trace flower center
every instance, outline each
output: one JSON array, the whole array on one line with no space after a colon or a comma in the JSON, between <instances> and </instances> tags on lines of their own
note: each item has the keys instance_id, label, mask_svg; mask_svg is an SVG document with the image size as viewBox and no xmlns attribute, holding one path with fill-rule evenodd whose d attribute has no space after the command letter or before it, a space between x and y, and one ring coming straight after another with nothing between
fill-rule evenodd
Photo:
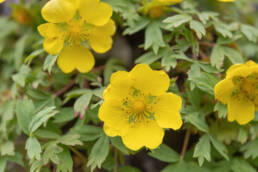
<instances>
[{"instance_id":1,"label":"flower center","mask_svg":"<svg viewBox=\"0 0 258 172\"><path fill-rule=\"evenodd\" d=\"M233 91L232 96L237 97L235 98L247 99L253 101L257 106L258 104L255 102L258 102L258 73L254 73L252 74L251 74L246 77L239 76L235 76L232 81L237 88L237 89Z\"/></svg>"},{"instance_id":2,"label":"flower center","mask_svg":"<svg viewBox=\"0 0 258 172\"><path fill-rule=\"evenodd\" d=\"M145 111L146 107L145 103L141 100L137 100L133 102L133 110L137 113L139 113Z\"/></svg>"}]
</instances>

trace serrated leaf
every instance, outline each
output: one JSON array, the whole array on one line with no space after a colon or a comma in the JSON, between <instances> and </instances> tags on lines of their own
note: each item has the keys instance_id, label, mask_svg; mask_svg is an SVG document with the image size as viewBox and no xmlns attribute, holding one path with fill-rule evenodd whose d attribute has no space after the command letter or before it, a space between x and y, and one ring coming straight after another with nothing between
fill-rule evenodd
<instances>
[{"instance_id":1,"label":"serrated leaf","mask_svg":"<svg viewBox=\"0 0 258 172\"><path fill-rule=\"evenodd\" d=\"M13 81L14 81L22 87L24 87L26 82L26 79L30 72L31 71L29 67L25 65L23 65L20 69L18 73L12 76Z\"/></svg>"},{"instance_id":2,"label":"serrated leaf","mask_svg":"<svg viewBox=\"0 0 258 172\"><path fill-rule=\"evenodd\" d=\"M198 113L199 112L194 112L196 113L191 113L186 115L185 117L186 121L194 125L195 127L204 132L208 132L209 130L209 128L205 121L205 119L203 115Z\"/></svg>"},{"instance_id":3,"label":"serrated leaf","mask_svg":"<svg viewBox=\"0 0 258 172\"><path fill-rule=\"evenodd\" d=\"M104 162L108 154L109 150L109 138L105 135L103 134L94 145L91 151L89 156L89 160L87 166L89 166L91 167L91 171L93 171L96 167L100 168L102 163Z\"/></svg>"},{"instance_id":4,"label":"serrated leaf","mask_svg":"<svg viewBox=\"0 0 258 172\"><path fill-rule=\"evenodd\" d=\"M237 158L233 159L231 166L232 171L235 172L257 172L255 168L253 167L245 160Z\"/></svg>"},{"instance_id":5,"label":"serrated leaf","mask_svg":"<svg viewBox=\"0 0 258 172\"><path fill-rule=\"evenodd\" d=\"M217 69L220 69L223 63L225 55L223 50L220 45L217 45L213 47L210 60L211 60L211 63L212 65L217 67Z\"/></svg>"},{"instance_id":6,"label":"serrated leaf","mask_svg":"<svg viewBox=\"0 0 258 172\"><path fill-rule=\"evenodd\" d=\"M218 102L217 102L214 108L214 111L218 111L218 114L219 118L226 118L227 114L227 106Z\"/></svg>"},{"instance_id":7,"label":"serrated leaf","mask_svg":"<svg viewBox=\"0 0 258 172\"><path fill-rule=\"evenodd\" d=\"M41 146L37 139L34 137L32 136L28 138L26 142L25 149L27 150L27 154L28 156L31 160L35 159L40 160L41 156L40 153L41 155L42 149L41 151Z\"/></svg>"},{"instance_id":8,"label":"serrated leaf","mask_svg":"<svg viewBox=\"0 0 258 172\"><path fill-rule=\"evenodd\" d=\"M258 157L258 138L256 139L251 141L245 145L241 148L241 151L244 152L244 156L246 159L252 157L250 158L254 159Z\"/></svg>"},{"instance_id":9,"label":"serrated leaf","mask_svg":"<svg viewBox=\"0 0 258 172\"><path fill-rule=\"evenodd\" d=\"M228 152L226 146L218 140L217 139L215 136L211 135L210 138L211 142L216 150L227 160L229 160L229 158L227 154Z\"/></svg>"},{"instance_id":10,"label":"serrated leaf","mask_svg":"<svg viewBox=\"0 0 258 172\"><path fill-rule=\"evenodd\" d=\"M179 154L165 144L162 144L157 148L148 153L148 155L161 161L169 163L176 162L180 160L180 158Z\"/></svg>"},{"instance_id":11,"label":"serrated leaf","mask_svg":"<svg viewBox=\"0 0 258 172\"><path fill-rule=\"evenodd\" d=\"M54 55L48 55L45 60L44 62L43 69L43 70L47 70L49 74L50 73L51 73L53 67L56 62L58 56L57 55L53 56Z\"/></svg>"},{"instance_id":12,"label":"serrated leaf","mask_svg":"<svg viewBox=\"0 0 258 172\"><path fill-rule=\"evenodd\" d=\"M102 136L103 132L101 128L95 126L89 125L83 125L81 126L75 127L74 129L76 133L80 134L80 138L81 140L86 142L93 141L97 139Z\"/></svg>"},{"instance_id":13,"label":"serrated leaf","mask_svg":"<svg viewBox=\"0 0 258 172\"><path fill-rule=\"evenodd\" d=\"M198 158L199 165L202 166L202 163L203 165L205 158L207 161L211 161L211 154L210 154L211 152L209 135L207 134L206 134L200 138L196 146L195 147L193 157Z\"/></svg>"},{"instance_id":14,"label":"serrated leaf","mask_svg":"<svg viewBox=\"0 0 258 172\"><path fill-rule=\"evenodd\" d=\"M218 32L224 37L232 38L233 34L232 33L229 29L229 26L221 22L219 22L217 21L213 23L214 26L216 31Z\"/></svg>"},{"instance_id":15,"label":"serrated leaf","mask_svg":"<svg viewBox=\"0 0 258 172\"><path fill-rule=\"evenodd\" d=\"M58 141L59 142L65 145L74 146L79 145L83 145L83 144L80 140L80 135L76 133L71 133L73 132L69 133L59 138Z\"/></svg>"},{"instance_id":16,"label":"serrated leaf","mask_svg":"<svg viewBox=\"0 0 258 172\"><path fill-rule=\"evenodd\" d=\"M90 92L88 93L83 95L76 100L74 106L74 111L81 114L84 114L86 109L87 109L92 97L92 93Z\"/></svg>"},{"instance_id":17,"label":"serrated leaf","mask_svg":"<svg viewBox=\"0 0 258 172\"><path fill-rule=\"evenodd\" d=\"M190 23L190 28L196 32L198 38L201 39L204 35L205 37L206 31L204 27L203 24L198 21L194 20L191 20Z\"/></svg>"},{"instance_id":18,"label":"serrated leaf","mask_svg":"<svg viewBox=\"0 0 258 172\"><path fill-rule=\"evenodd\" d=\"M73 160L71 156L70 151L66 148L64 148L63 147L64 151L58 154L58 157L60 161L61 162L57 165L56 172L73 172Z\"/></svg>"},{"instance_id":19,"label":"serrated leaf","mask_svg":"<svg viewBox=\"0 0 258 172\"><path fill-rule=\"evenodd\" d=\"M171 17L166 18L163 22L167 24L166 27L168 29L179 27L179 26L188 22L192 20L192 17L188 15L184 14L177 14L179 15L175 15Z\"/></svg>"},{"instance_id":20,"label":"serrated leaf","mask_svg":"<svg viewBox=\"0 0 258 172\"><path fill-rule=\"evenodd\" d=\"M22 99L24 100L19 100L16 104L16 114L18 122L19 127L23 130L24 133L29 134L29 124L32 118L35 108L33 103L32 100L31 100L27 98Z\"/></svg>"},{"instance_id":21,"label":"serrated leaf","mask_svg":"<svg viewBox=\"0 0 258 172\"><path fill-rule=\"evenodd\" d=\"M29 129L30 133L32 133L36 131L42 124L45 124L46 126L47 121L56 114L59 112L55 110L55 107L47 107L37 113L36 116L35 114L29 124Z\"/></svg>"},{"instance_id":22,"label":"serrated leaf","mask_svg":"<svg viewBox=\"0 0 258 172\"><path fill-rule=\"evenodd\" d=\"M14 149L14 143L10 141L7 142L2 145L1 144L1 148L0 151L1 149L0 153L1 151L1 156L10 155L10 156L14 156L15 154L15 149L14 151L15 147Z\"/></svg>"},{"instance_id":23,"label":"serrated leaf","mask_svg":"<svg viewBox=\"0 0 258 172\"><path fill-rule=\"evenodd\" d=\"M246 37L249 41L256 43L258 39L258 29L255 27L248 25L242 24L240 29L241 31Z\"/></svg>"},{"instance_id":24,"label":"serrated leaf","mask_svg":"<svg viewBox=\"0 0 258 172\"><path fill-rule=\"evenodd\" d=\"M156 55L160 47L164 47L165 45L165 43L163 37L162 31L160 27L160 22L154 21L152 21L147 27L145 33L145 38L144 49L146 50L152 47L152 48Z\"/></svg>"},{"instance_id":25,"label":"serrated leaf","mask_svg":"<svg viewBox=\"0 0 258 172\"><path fill-rule=\"evenodd\" d=\"M148 52L144 54L136 59L135 63L139 64L140 63L150 64L160 59L161 57L161 55L159 54L155 54L155 53L151 51L149 52Z\"/></svg>"}]
</instances>

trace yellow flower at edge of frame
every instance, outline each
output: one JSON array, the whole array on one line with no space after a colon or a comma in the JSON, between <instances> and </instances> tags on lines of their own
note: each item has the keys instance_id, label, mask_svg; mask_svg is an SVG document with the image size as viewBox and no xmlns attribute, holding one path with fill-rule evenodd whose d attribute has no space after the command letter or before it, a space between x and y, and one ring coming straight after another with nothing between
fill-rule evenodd
<instances>
[{"instance_id":1,"label":"yellow flower at edge of frame","mask_svg":"<svg viewBox=\"0 0 258 172\"><path fill-rule=\"evenodd\" d=\"M150 17L153 18L158 18L162 16L164 11L167 6L172 5L179 3L180 3L184 0L152 0L152 1L145 4L144 3L143 12L146 16L148 13Z\"/></svg>"},{"instance_id":2,"label":"yellow flower at edge of frame","mask_svg":"<svg viewBox=\"0 0 258 172\"><path fill-rule=\"evenodd\" d=\"M215 94L215 98L224 104L227 104L228 114L227 118L230 122L236 120L239 124L244 125L253 120L255 116L255 112L258 108L258 64L252 61L249 61L244 64L236 64L232 66L227 70L226 74L226 78L221 81L217 83L214 89Z\"/></svg>"},{"instance_id":3,"label":"yellow flower at edge of frame","mask_svg":"<svg viewBox=\"0 0 258 172\"><path fill-rule=\"evenodd\" d=\"M86 73L92 69L95 63L95 59L89 49L93 49L96 53L106 53L112 46L112 37L114 34L116 29L114 21L111 19L112 13L112 9L109 5L98 0L49 0L42 9L42 15L45 20L49 22L38 26L39 33L45 38L43 45L44 49L51 55L59 54L57 62L61 70L65 73L69 73L76 69L82 73Z\"/></svg>"},{"instance_id":4,"label":"yellow flower at edge of frame","mask_svg":"<svg viewBox=\"0 0 258 172\"><path fill-rule=\"evenodd\" d=\"M169 76L163 71L158 71L152 70L147 64L138 64L129 72L123 71L119 71L113 74L112 75L110 84L103 93L103 97L104 101L99 110L99 117L104 123L104 130L107 135L112 137L115 136L121 136L124 144L131 150L138 150L143 147L146 147L150 149L155 149L161 144L164 136L164 128L170 128L176 130L182 126L182 121L180 111L182 104L182 100L180 96L167 91L169 87L170 81Z\"/></svg>"},{"instance_id":5,"label":"yellow flower at edge of frame","mask_svg":"<svg viewBox=\"0 0 258 172\"><path fill-rule=\"evenodd\" d=\"M0 0L0 3L2 3L6 0Z\"/></svg>"}]
</instances>

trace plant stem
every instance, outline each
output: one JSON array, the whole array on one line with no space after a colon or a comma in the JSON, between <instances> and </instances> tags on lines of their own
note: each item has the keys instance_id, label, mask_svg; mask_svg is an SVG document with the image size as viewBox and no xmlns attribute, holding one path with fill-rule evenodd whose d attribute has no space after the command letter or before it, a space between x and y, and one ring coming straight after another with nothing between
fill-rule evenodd
<instances>
[{"instance_id":1,"label":"plant stem","mask_svg":"<svg viewBox=\"0 0 258 172\"><path fill-rule=\"evenodd\" d=\"M82 159L86 165L88 161L86 157L74 148L72 146L68 146L68 148L72 151L78 156L81 158L82 158Z\"/></svg>"},{"instance_id":2,"label":"plant stem","mask_svg":"<svg viewBox=\"0 0 258 172\"><path fill-rule=\"evenodd\" d=\"M61 95L71 88L75 83L75 80L71 80L67 85L58 91L54 94L54 97L57 97Z\"/></svg>"},{"instance_id":3,"label":"plant stem","mask_svg":"<svg viewBox=\"0 0 258 172\"><path fill-rule=\"evenodd\" d=\"M184 139L184 141L181 153L181 158L183 161L186 152L190 137L191 133L191 127L189 127L186 132Z\"/></svg>"}]
</instances>

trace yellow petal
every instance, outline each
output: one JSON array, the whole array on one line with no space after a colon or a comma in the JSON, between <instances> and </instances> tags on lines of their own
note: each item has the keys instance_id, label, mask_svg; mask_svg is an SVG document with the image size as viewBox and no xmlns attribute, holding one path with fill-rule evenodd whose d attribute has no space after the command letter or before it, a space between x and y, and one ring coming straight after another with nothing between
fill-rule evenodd
<instances>
[{"instance_id":1,"label":"yellow petal","mask_svg":"<svg viewBox=\"0 0 258 172\"><path fill-rule=\"evenodd\" d=\"M2 3L6 0L0 0L0 3Z\"/></svg>"},{"instance_id":2,"label":"yellow petal","mask_svg":"<svg viewBox=\"0 0 258 172\"><path fill-rule=\"evenodd\" d=\"M110 98L120 100L124 99L125 97L129 95L130 90L131 86L131 83L129 77L129 73L125 71L120 71L113 73L110 80L110 84L104 92L103 96L104 100Z\"/></svg>"},{"instance_id":3,"label":"yellow petal","mask_svg":"<svg viewBox=\"0 0 258 172\"><path fill-rule=\"evenodd\" d=\"M171 93L165 93L157 98L157 102L154 106L153 111L154 109L155 118L159 126L163 128L171 128L175 130L179 129L182 125L182 121L180 113L180 110L182 106L182 101L181 97L175 94Z\"/></svg>"},{"instance_id":4,"label":"yellow petal","mask_svg":"<svg viewBox=\"0 0 258 172\"><path fill-rule=\"evenodd\" d=\"M116 28L115 27L115 23L111 19L108 23L103 26L99 27L95 27L88 32L89 38L89 43L93 50L97 52L98 53L104 53L109 50L112 46L112 40L111 36L115 33Z\"/></svg>"},{"instance_id":5,"label":"yellow petal","mask_svg":"<svg viewBox=\"0 0 258 172\"><path fill-rule=\"evenodd\" d=\"M90 71L93 67L95 63L95 60L92 54L88 49L88 48L80 46L68 46L63 49L60 54L57 61L58 65L63 72L65 73L69 73L76 69L82 73L85 73Z\"/></svg>"},{"instance_id":6,"label":"yellow petal","mask_svg":"<svg viewBox=\"0 0 258 172\"><path fill-rule=\"evenodd\" d=\"M136 151L145 146L146 147L150 149L154 149L158 147L162 142L164 135L164 130L158 126L158 124L153 120L148 120L148 122L146 122L135 124L130 128L127 134L128 135L122 136L123 144L124 142L125 146L132 150Z\"/></svg>"},{"instance_id":7,"label":"yellow petal","mask_svg":"<svg viewBox=\"0 0 258 172\"><path fill-rule=\"evenodd\" d=\"M124 110L122 108L122 102L119 101L115 99L107 99L106 101L105 99L99 110L98 117L99 115L100 120L104 121L104 124L110 128L108 129L106 134L109 135L113 135L112 132L116 132L116 135L123 135L127 133L128 132L129 124L129 120L128 116Z\"/></svg>"},{"instance_id":8,"label":"yellow petal","mask_svg":"<svg viewBox=\"0 0 258 172\"><path fill-rule=\"evenodd\" d=\"M255 113L255 106L251 101L247 100L243 100L231 99L228 104L228 119L229 121L233 121L236 120L239 124L243 125L248 123L249 122L254 119Z\"/></svg>"},{"instance_id":9,"label":"yellow petal","mask_svg":"<svg viewBox=\"0 0 258 172\"><path fill-rule=\"evenodd\" d=\"M236 0L218 0L221 2L234 2Z\"/></svg>"},{"instance_id":10,"label":"yellow petal","mask_svg":"<svg viewBox=\"0 0 258 172\"><path fill-rule=\"evenodd\" d=\"M44 23L46 24L42 24L37 27L39 28L37 28L41 36L50 38L59 37L63 36L64 32L55 24L51 23Z\"/></svg>"},{"instance_id":11,"label":"yellow petal","mask_svg":"<svg viewBox=\"0 0 258 172\"><path fill-rule=\"evenodd\" d=\"M55 38L45 38L44 43L43 41L43 46L46 51L50 54L54 55L59 53L62 49L64 44L64 40L62 38L58 38L59 37Z\"/></svg>"},{"instance_id":12,"label":"yellow petal","mask_svg":"<svg viewBox=\"0 0 258 172\"><path fill-rule=\"evenodd\" d=\"M112 128L108 126L106 126L108 125L104 123L103 130L104 128L104 132L107 133L105 134L111 137L114 137L119 135L119 131Z\"/></svg>"},{"instance_id":13,"label":"yellow petal","mask_svg":"<svg viewBox=\"0 0 258 172\"><path fill-rule=\"evenodd\" d=\"M227 102L231 99L232 95L233 90L234 92L235 87L231 79L225 79L216 84L214 88L215 98L216 99L223 103L223 104L227 104Z\"/></svg>"},{"instance_id":14,"label":"yellow petal","mask_svg":"<svg viewBox=\"0 0 258 172\"><path fill-rule=\"evenodd\" d=\"M168 4L170 5L182 2L184 0L157 0L161 3Z\"/></svg>"},{"instance_id":15,"label":"yellow petal","mask_svg":"<svg viewBox=\"0 0 258 172\"><path fill-rule=\"evenodd\" d=\"M81 3L79 9L80 14L86 21L87 22L97 26L101 26L107 24L110 19L112 15L112 8L108 4L101 2L98 0L81 0Z\"/></svg>"},{"instance_id":16,"label":"yellow petal","mask_svg":"<svg viewBox=\"0 0 258 172\"><path fill-rule=\"evenodd\" d=\"M45 20L52 23L60 23L68 21L73 18L76 12L78 5L78 4L77 0L72 0L74 1L68 0L49 0L42 9L42 15Z\"/></svg>"},{"instance_id":17,"label":"yellow petal","mask_svg":"<svg viewBox=\"0 0 258 172\"><path fill-rule=\"evenodd\" d=\"M169 76L163 71L157 71L153 70L146 64L139 64L135 66L130 73L130 76L132 81L132 85L137 89L138 89L147 94L152 94L150 95L156 96L160 95L164 93L168 90L170 82Z\"/></svg>"}]
</instances>

